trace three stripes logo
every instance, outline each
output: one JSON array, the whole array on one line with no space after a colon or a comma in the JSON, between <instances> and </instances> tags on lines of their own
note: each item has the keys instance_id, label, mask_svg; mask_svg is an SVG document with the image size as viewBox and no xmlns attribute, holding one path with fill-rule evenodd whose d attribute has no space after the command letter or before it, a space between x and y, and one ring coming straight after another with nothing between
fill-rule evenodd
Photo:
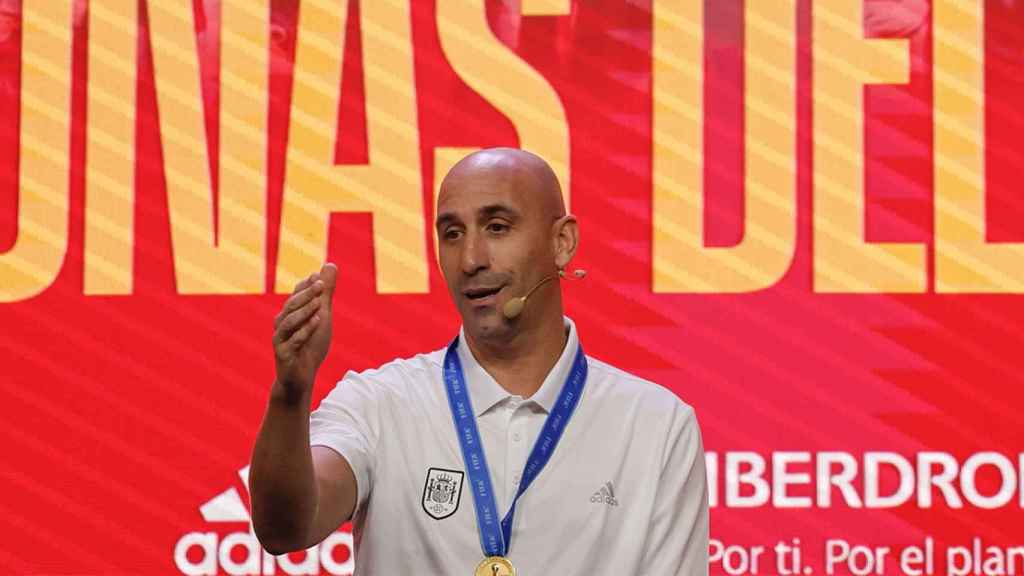
<instances>
[{"instance_id":1,"label":"three stripes logo","mask_svg":"<svg viewBox=\"0 0 1024 576\"><path fill-rule=\"evenodd\" d=\"M614 507L619 505L618 501L615 496L613 484L610 480L593 494L590 499L590 502L600 504L605 504Z\"/></svg>"}]
</instances>

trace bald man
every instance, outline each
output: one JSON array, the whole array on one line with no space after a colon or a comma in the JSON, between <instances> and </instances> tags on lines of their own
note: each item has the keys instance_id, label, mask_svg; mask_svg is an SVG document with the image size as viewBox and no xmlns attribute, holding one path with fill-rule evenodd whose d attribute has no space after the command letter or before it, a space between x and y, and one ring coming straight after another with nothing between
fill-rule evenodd
<instances>
[{"instance_id":1,"label":"bald man","mask_svg":"<svg viewBox=\"0 0 1024 576\"><path fill-rule=\"evenodd\" d=\"M331 300L338 272L332 263L298 284L275 320L276 377L249 471L254 530L267 551L278 554L314 546L346 521L353 520L356 574L468 574L488 575L596 574L707 575L708 525L706 476L700 431L692 408L666 389L584 354L574 322L564 315L559 282L579 246L578 220L565 210L557 177L543 159L519 149L497 148L474 153L457 163L442 182L437 213L440 264L452 299L463 321L458 335L445 347L358 373L349 371L311 414L309 408L316 371L328 352L331 334Z\"/></svg>"}]
</instances>

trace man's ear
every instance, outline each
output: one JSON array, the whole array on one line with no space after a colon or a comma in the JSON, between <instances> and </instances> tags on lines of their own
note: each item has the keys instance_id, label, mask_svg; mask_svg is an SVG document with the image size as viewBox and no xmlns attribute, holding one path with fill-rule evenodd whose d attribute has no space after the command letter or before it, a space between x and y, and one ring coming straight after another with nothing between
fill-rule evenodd
<instances>
[{"instance_id":1,"label":"man's ear","mask_svg":"<svg viewBox=\"0 0 1024 576\"><path fill-rule=\"evenodd\" d=\"M556 220L553 226L554 259L556 266L560 269L565 268L573 258L578 248L579 242L579 230L578 223L575 216L571 214L568 214Z\"/></svg>"}]
</instances>

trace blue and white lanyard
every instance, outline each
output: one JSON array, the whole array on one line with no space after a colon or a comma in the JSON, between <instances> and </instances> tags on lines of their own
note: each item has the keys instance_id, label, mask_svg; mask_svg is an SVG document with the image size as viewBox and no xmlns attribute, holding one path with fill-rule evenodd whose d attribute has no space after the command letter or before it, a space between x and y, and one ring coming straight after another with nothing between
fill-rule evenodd
<instances>
[{"instance_id":1,"label":"blue and white lanyard","mask_svg":"<svg viewBox=\"0 0 1024 576\"><path fill-rule=\"evenodd\" d=\"M444 361L444 379L453 420L471 485L484 556L506 556L510 546L512 525L517 501L545 466L555 449L581 397L587 375L587 364L582 348L578 345L571 371L529 455L518 490L507 513L499 524L497 507L490 475L461 363L456 350L459 339L457 336L448 347Z\"/></svg>"}]
</instances>

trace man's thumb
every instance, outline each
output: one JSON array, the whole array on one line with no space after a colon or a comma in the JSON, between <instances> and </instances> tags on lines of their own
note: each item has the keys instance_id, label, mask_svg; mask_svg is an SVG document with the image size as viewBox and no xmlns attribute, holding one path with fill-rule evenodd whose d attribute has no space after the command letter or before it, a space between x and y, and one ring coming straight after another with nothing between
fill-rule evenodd
<instances>
[{"instance_id":1,"label":"man's thumb","mask_svg":"<svg viewBox=\"0 0 1024 576\"><path fill-rule=\"evenodd\" d=\"M320 279L324 282L325 292L327 296L327 303L330 307L333 298L333 294L336 286L337 274L337 266L331 262L324 264L320 272Z\"/></svg>"}]
</instances>

